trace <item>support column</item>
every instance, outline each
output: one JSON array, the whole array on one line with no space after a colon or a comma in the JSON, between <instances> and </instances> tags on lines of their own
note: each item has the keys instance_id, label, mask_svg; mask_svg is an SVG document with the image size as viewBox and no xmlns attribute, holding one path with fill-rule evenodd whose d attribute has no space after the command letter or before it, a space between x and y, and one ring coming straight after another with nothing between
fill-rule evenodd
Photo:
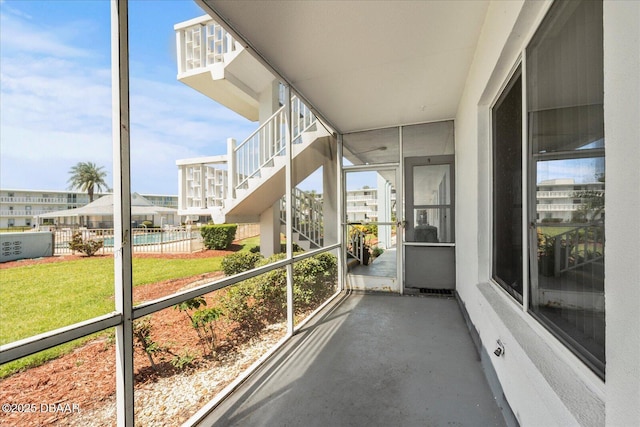
<instances>
[{"instance_id":1,"label":"support column","mask_svg":"<svg viewBox=\"0 0 640 427\"><path fill-rule=\"evenodd\" d=\"M179 165L178 168L178 210L184 210L187 208L186 199L186 187L185 170L186 170L184 165Z\"/></svg>"},{"instance_id":2,"label":"support column","mask_svg":"<svg viewBox=\"0 0 640 427\"><path fill-rule=\"evenodd\" d=\"M235 196L235 191L237 172L237 166L235 162L235 156L234 154L236 146L236 140L233 138L227 138L227 180L226 197L228 200L229 206L231 205Z\"/></svg>"},{"instance_id":3,"label":"support column","mask_svg":"<svg viewBox=\"0 0 640 427\"><path fill-rule=\"evenodd\" d=\"M334 153L333 157L327 154L323 166L323 223L324 240L323 245L333 244L338 242L338 208L340 201L338 197L338 164L335 159L336 155L336 151L333 140L329 149Z\"/></svg>"},{"instance_id":4,"label":"support column","mask_svg":"<svg viewBox=\"0 0 640 427\"><path fill-rule=\"evenodd\" d=\"M260 252L266 257L281 252L280 237L280 203L276 202L275 204L260 214Z\"/></svg>"},{"instance_id":5,"label":"support column","mask_svg":"<svg viewBox=\"0 0 640 427\"><path fill-rule=\"evenodd\" d=\"M382 175L378 174L377 177L377 213L378 217L377 219L379 223L392 221L391 214L391 185ZM384 249L391 247L391 227L387 225L382 226L378 224L378 246Z\"/></svg>"},{"instance_id":6,"label":"support column","mask_svg":"<svg viewBox=\"0 0 640 427\"><path fill-rule=\"evenodd\" d=\"M285 86L285 116L287 121L286 140L286 158L285 181L286 191L285 195L286 215L286 257L290 260L293 256L293 232L292 228L293 220L293 212L292 207L293 203L293 171L292 140L292 122L291 95L290 86ZM293 289L294 285L293 278L293 264L287 264L286 268L287 274L286 278L287 286L287 335L292 337L294 330L294 302Z\"/></svg>"},{"instance_id":7,"label":"support column","mask_svg":"<svg viewBox=\"0 0 640 427\"><path fill-rule=\"evenodd\" d=\"M346 202L346 189L344 184L343 165L343 139L342 134L338 134L336 162L337 167L336 176L336 185L335 190L338 196L337 201L337 224L336 231L341 247L335 251L338 259L338 286L341 291L345 290L346 276L346 237L346 226L341 225L345 218ZM326 188L324 192L334 191L334 188Z\"/></svg>"},{"instance_id":8,"label":"support column","mask_svg":"<svg viewBox=\"0 0 640 427\"><path fill-rule=\"evenodd\" d=\"M261 124L266 121L280 108L279 99L279 89L280 85L278 80L274 79L259 95L259 123Z\"/></svg>"},{"instance_id":9,"label":"support column","mask_svg":"<svg viewBox=\"0 0 640 427\"><path fill-rule=\"evenodd\" d=\"M114 180L113 184L114 204L114 272L115 308L122 316L121 322L116 328L116 404L117 426L134 426L134 391L133 346L132 272L130 161L130 151L129 78L128 31L128 0L111 0L111 18L112 58L113 158Z\"/></svg>"}]
</instances>

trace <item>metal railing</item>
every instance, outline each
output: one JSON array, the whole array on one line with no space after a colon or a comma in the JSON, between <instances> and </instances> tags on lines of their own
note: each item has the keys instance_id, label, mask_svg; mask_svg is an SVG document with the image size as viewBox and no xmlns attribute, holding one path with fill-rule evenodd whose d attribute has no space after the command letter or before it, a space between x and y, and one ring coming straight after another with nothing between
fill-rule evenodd
<instances>
[{"instance_id":1,"label":"metal railing","mask_svg":"<svg viewBox=\"0 0 640 427\"><path fill-rule=\"evenodd\" d=\"M537 211L576 211L584 205L580 203L574 204L537 204L536 207Z\"/></svg>"},{"instance_id":2,"label":"metal railing","mask_svg":"<svg viewBox=\"0 0 640 427\"><path fill-rule=\"evenodd\" d=\"M312 195L297 188L294 188L292 194L292 218L293 222L292 227L293 231L303 238L309 241L317 247L322 247L323 243L323 202ZM286 224L286 206L283 198L281 201L280 218L282 223Z\"/></svg>"},{"instance_id":3,"label":"metal railing","mask_svg":"<svg viewBox=\"0 0 640 427\"><path fill-rule=\"evenodd\" d=\"M572 190L565 190L563 191L537 191L535 196L539 199L544 198L573 198L576 191Z\"/></svg>"},{"instance_id":4,"label":"metal railing","mask_svg":"<svg viewBox=\"0 0 640 427\"><path fill-rule=\"evenodd\" d=\"M557 235L553 237L554 252L554 275L558 277L561 273L581 267L604 259L604 229L603 225L593 224L577 227Z\"/></svg>"},{"instance_id":5,"label":"metal railing","mask_svg":"<svg viewBox=\"0 0 640 427\"><path fill-rule=\"evenodd\" d=\"M243 142L234 147L230 157L233 164L229 169L234 171L231 178L234 189L248 188L248 183L251 178L260 176L262 169L273 165L276 157L284 155L286 144L286 133L288 123L284 105L277 111ZM292 143L296 144L302 142L301 135L317 122L317 118L305 104L297 96L292 96L291 103L292 127Z\"/></svg>"},{"instance_id":6,"label":"metal railing","mask_svg":"<svg viewBox=\"0 0 640 427\"><path fill-rule=\"evenodd\" d=\"M346 249L347 255L359 261L359 264L364 264L364 252L366 248L365 241L366 234L362 231L350 224L349 224L347 228L348 238Z\"/></svg>"},{"instance_id":7,"label":"metal railing","mask_svg":"<svg viewBox=\"0 0 640 427\"><path fill-rule=\"evenodd\" d=\"M233 188L238 189L247 188L249 179L260 176L260 172L264 167L272 165L275 158L278 156L284 155L286 142L286 132L287 122L284 107L282 107L276 112L245 140L234 148L231 154L231 161L234 163L233 168L234 172L232 177L233 181Z\"/></svg>"},{"instance_id":8,"label":"metal railing","mask_svg":"<svg viewBox=\"0 0 640 427\"><path fill-rule=\"evenodd\" d=\"M187 253L202 249L202 238L199 230L195 227L184 227L146 228L132 228L132 248L134 253ZM114 237L112 228L88 229L59 228L54 230L55 242L54 255L77 254L69 246L75 233L80 233L84 241L92 240L100 241L104 244L97 254L111 254L114 250Z\"/></svg>"},{"instance_id":9,"label":"metal railing","mask_svg":"<svg viewBox=\"0 0 640 427\"><path fill-rule=\"evenodd\" d=\"M50 204L71 205L83 205L89 203L88 197L84 200L73 199L65 197L48 197L26 196L0 196L0 203L35 203L33 204L42 203Z\"/></svg>"}]
</instances>

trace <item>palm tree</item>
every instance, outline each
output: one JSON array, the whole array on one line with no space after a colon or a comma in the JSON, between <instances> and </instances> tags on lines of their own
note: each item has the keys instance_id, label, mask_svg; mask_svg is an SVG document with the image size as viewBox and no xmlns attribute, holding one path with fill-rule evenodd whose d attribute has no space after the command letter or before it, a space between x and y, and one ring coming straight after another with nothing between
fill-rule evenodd
<instances>
[{"instance_id":1,"label":"palm tree","mask_svg":"<svg viewBox=\"0 0 640 427\"><path fill-rule=\"evenodd\" d=\"M71 175L68 181L70 190L77 189L82 191L86 191L89 197L89 201L92 202L94 197L94 190L102 191L110 189L104 179L106 176L106 172L104 171L102 166L98 166L94 163L90 162L79 162L68 171Z\"/></svg>"}]
</instances>

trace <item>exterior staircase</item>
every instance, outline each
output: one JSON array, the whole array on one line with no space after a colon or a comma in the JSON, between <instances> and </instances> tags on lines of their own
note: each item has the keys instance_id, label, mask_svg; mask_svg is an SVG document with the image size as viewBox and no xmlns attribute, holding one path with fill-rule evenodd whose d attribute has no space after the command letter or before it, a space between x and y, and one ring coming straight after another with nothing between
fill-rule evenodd
<instances>
[{"instance_id":1,"label":"exterior staircase","mask_svg":"<svg viewBox=\"0 0 640 427\"><path fill-rule=\"evenodd\" d=\"M210 216L214 223L258 223L262 213L271 208L283 198L285 192L286 146L287 129L291 128L293 172L293 186L298 184L323 165L327 158L334 158L334 137L300 99L293 95L290 102L291 118L287 116L281 92L278 100L281 106L250 135L239 144L233 139L227 140L227 155L221 156L180 160L176 163L180 169L179 201L179 215ZM249 119L258 120L263 92L274 85L274 77L221 27L207 15L175 25L178 54L178 79L182 82ZM322 202L294 188L294 238L301 247L308 249L322 246Z\"/></svg>"},{"instance_id":2,"label":"exterior staircase","mask_svg":"<svg viewBox=\"0 0 640 427\"><path fill-rule=\"evenodd\" d=\"M231 143L228 150L229 162L228 168L229 180L229 190L224 205L212 212L214 222L256 222L261 212L272 206L285 194L285 171L286 163L284 134L287 125L283 106L266 122L244 141L238 145ZM333 138L304 104L294 97L292 101L292 115L298 119L294 125L292 138L293 144L292 153L294 174L292 184L297 185L323 164L325 158L331 155L328 151L327 141Z\"/></svg>"},{"instance_id":3,"label":"exterior staircase","mask_svg":"<svg viewBox=\"0 0 640 427\"><path fill-rule=\"evenodd\" d=\"M293 239L303 250L308 250L322 247L324 239L323 236L323 204L321 199L310 193L305 192L295 188L292 195L292 202L293 206L292 213L293 222L292 226L293 232ZM280 219L282 232L285 232L284 226L286 223L286 207L285 200L281 199Z\"/></svg>"}]
</instances>

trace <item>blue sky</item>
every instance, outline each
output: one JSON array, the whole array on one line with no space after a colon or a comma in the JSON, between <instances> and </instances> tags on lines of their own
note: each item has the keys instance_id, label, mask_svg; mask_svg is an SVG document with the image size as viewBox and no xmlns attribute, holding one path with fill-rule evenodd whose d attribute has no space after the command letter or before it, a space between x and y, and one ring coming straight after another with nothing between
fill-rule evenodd
<instances>
[{"instance_id":1,"label":"blue sky","mask_svg":"<svg viewBox=\"0 0 640 427\"><path fill-rule=\"evenodd\" d=\"M79 161L90 161L105 167L109 186L112 182L110 31L110 3L105 0L34 1L30 0L0 0L0 184L1 188L57 190L67 189L68 170ZM132 190L142 193L177 194L177 159L224 154L228 136L242 141L258 126L176 80L177 69L174 24L202 15L203 11L191 0L132 0L129 5L131 137Z\"/></svg>"}]
</instances>

